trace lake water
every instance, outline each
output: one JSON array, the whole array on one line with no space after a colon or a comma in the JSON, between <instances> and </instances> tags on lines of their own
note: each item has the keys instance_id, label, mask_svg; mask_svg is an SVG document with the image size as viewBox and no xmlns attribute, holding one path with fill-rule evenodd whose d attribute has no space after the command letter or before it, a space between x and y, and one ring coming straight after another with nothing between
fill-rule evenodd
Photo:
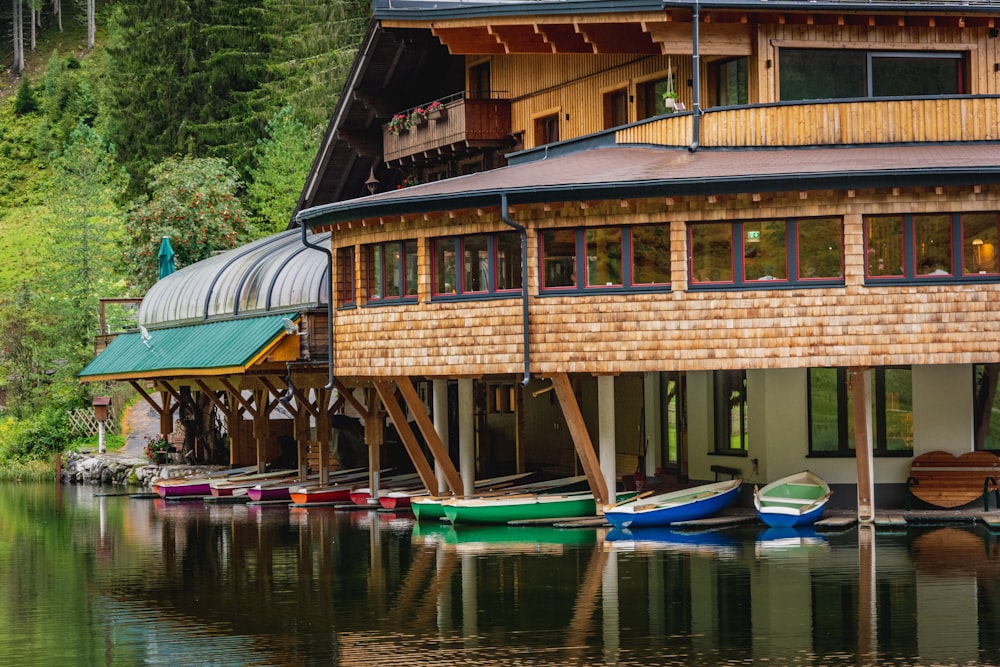
<instances>
[{"instance_id":1,"label":"lake water","mask_svg":"<svg viewBox=\"0 0 1000 667\"><path fill-rule=\"evenodd\" d=\"M636 535L606 531L494 527L456 530L439 524L416 524L410 514L178 502L98 495L113 489L0 484L0 665L394 665L896 665L1000 665L1000 537L975 526L930 526L890 532L857 527L837 533L773 533L755 525L698 534L658 531Z\"/></svg>"}]
</instances>

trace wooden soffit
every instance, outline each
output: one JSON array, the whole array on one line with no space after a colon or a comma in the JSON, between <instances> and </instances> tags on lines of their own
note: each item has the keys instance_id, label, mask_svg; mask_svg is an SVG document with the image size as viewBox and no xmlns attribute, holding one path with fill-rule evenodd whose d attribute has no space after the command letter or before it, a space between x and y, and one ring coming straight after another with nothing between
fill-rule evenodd
<instances>
[{"instance_id":1,"label":"wooden soffit","mask_svg":"<svg viewBox=\"0 0 1000 667\"><path fill-rule=\"evenodd\" d=\"M384 19L383 27L429 29L453 55L566 54L624 54L683 55L692 53L692 18L689 10L584 15L522 16L498 16L447 19L430 22ZM708 56L746 55L751 53L754 26L765 24L787 24L807 26L833 25L960 28L971 27L995 27L997 19L986 16L941 15L937 16L886 11L869 13L762 11L713 11L702 9L699 30L700 54Z\"/></svg>"}]
</instances>

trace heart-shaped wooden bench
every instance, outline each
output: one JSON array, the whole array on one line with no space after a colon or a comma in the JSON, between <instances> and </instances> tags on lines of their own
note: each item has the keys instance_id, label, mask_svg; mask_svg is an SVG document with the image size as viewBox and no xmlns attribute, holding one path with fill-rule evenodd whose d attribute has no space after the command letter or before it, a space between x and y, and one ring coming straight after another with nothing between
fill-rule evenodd
<instances>
[{"instance_id":1,"label":"heart-shaped wooden bench","mask_svg":"<svg viewBox=\"0 0 1000 667\"><path fill-rule=\"evenodd\" d=\"M997 508L1000 508L1000 457L990 452L982 451L968 452L958 456L946 451L932 451L918 456L912 460L907 486L906 508L910 508L911 495L929 504L944 508L954 508L969 504L982 496L985 510L989 510L989 491L995 492Z\"/></svg>"}]
</instances>

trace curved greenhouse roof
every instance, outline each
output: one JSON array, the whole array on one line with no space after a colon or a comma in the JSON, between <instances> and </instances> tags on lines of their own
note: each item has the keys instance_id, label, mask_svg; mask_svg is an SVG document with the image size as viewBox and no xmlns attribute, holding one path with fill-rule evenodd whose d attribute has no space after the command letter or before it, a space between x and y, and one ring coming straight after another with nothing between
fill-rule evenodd
<instances>
[{"instance_id":1,"label":"curved greenhouse roof","mask_svg":"<svg viewBox=\"0 0 1000 667\"><path fill-rule=\"evenodd\" d=\"M185 267L158 281L144 297L138 313L138 324L152 328L283 312L294 312L324 306L330 301L327 287L330 264L327 253L303 245L300 230L295 229L262 239ZM308 242L329 248L330 233L308 235Z\"/></svg>"}]
</instances>

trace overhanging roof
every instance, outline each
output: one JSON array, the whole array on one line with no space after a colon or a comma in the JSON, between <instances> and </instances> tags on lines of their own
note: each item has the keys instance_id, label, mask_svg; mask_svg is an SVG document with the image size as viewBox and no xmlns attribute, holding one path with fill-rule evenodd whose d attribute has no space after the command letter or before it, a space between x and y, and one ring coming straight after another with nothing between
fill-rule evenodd
<instances>
[{"instance_id":1,"label":"overhanging roof","mask_svg":"<svg viewBox=\"0 0 1000 667\"><path fill-rule=\"evenodd\" d=\"M606 199L836 189L1000 183L1000 143L963 143L953 144L881 145L876 146L737 150L689 150L642 146L594 148L341 202L316 207L299 212L296 219L310 227L344 221L438 211L498 206L503 194L510 205Z\"/></svg>"},{"instance_id":2,"label":"overhanging roof","mask_svg":"<svg viewBox=\"0 0 1000 667\"><path fill-rule=\"evenodd\" d=\"M145 379L162 377L220 375L242 373L268 353L286 336L284 319L299 317L294 314L290 316L277 315L213 322L188 326L158 329L149 333L149 339L144 342L142 333L128 333L119 335L89 364L79 374L82 381Z\"/></svg>"}]
</instances>

